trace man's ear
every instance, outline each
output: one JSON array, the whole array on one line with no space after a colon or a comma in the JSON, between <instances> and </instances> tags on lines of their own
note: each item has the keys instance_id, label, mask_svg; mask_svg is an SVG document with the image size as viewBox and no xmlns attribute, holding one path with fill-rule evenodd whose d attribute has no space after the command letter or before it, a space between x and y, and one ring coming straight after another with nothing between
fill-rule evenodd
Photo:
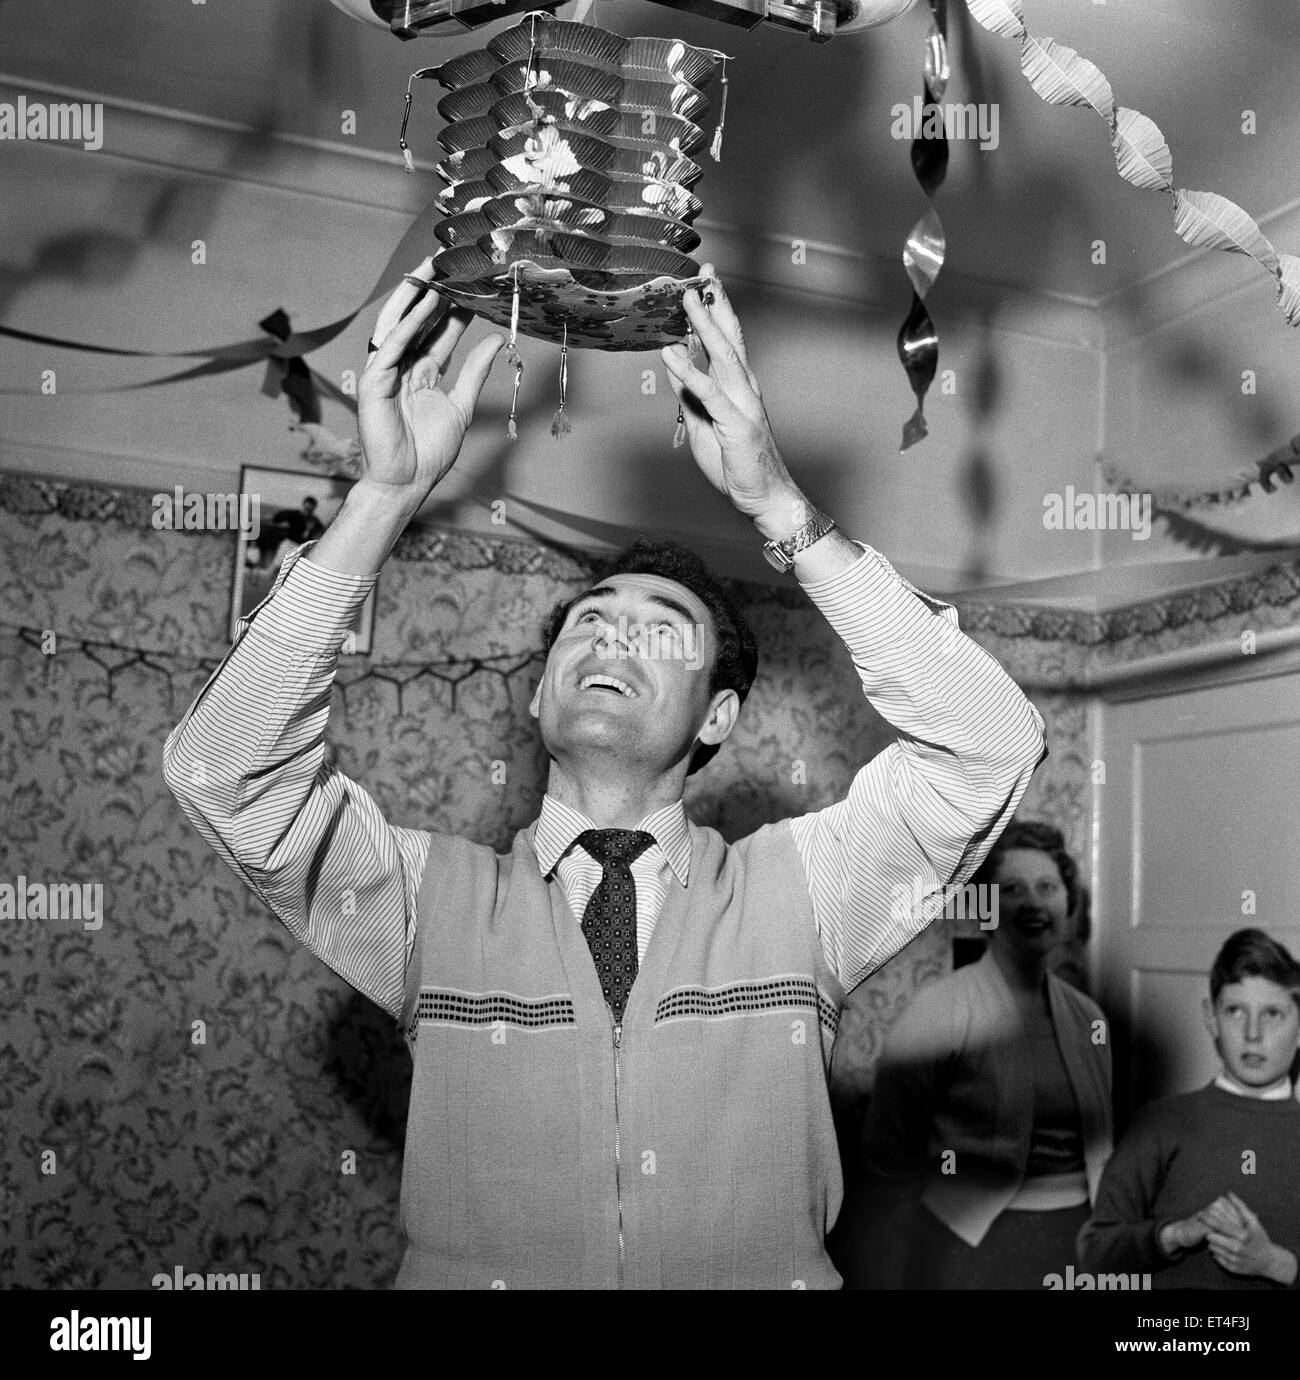
<instances>
[{"instance_id":1,"label":"man's ear","mask_svg":"<svg viewBox=\"0 0 1300 1380\"><path fill-rule=\"evenodd\" d=\"M544 673L543 678L539 681L529 705L529 713L535 719L539 718L543 683L544 683Z\"/></svg>"},{"instance_id":2,"label":"man's ear","mask_svg":"<svg viewBox=\"0 0 1300 1380\"><path fill-rule=\"evenodd\" d=\"M714 696L707 715L697 734L697 741L709 745L721 744L730 736L739 715L741 702L736 691L729 688L720 691Z\"/></svg>"},{"instance_id":3,"label":"man's ear","mask_svg":"<svg viewBox=\"0 0 1300 1380\"><path fill-rule=\"evenodd\" d=\"M1213 1002L1210 997L1206 996L1202 1000L1202 1009L1205 1026L1212 1040L1217 1042L1219 1034L1218 1021Z\"/></svg>"}]
</instances>

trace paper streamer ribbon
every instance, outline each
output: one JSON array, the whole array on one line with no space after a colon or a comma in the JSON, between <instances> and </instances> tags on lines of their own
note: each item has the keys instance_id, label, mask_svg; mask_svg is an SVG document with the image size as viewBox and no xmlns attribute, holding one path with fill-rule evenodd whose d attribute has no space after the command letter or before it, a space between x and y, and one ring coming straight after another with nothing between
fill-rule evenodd
<instances>
[{"instance_id":1,"label":"paper streamer ribbon","mask_svg":"<svg viewBox=\"0 0 1300 1380\"><path fill-rule=\"evenodd\" d=\"M245 341L180 351L148 351L106 346L45 335L0 324L0 336L71 351L135 358L166 359L201 359L205 362L182 371L134 383L89 389L65 389L60 383L60 394L103 394L128 391L228 372L270 359L289 361L307 356L339 336L367 306L392 292L404 277L428 257L430 246L437 243L433 228L444 215L434 201L414 218L365 300L348 315L316 329L280 338L271 333ZM0 395L27 396L34 390L27 388L0 388Z\"/></svg>"},{"instance_id":2,"label":"paper streamer ribbon","mask_svg":"<svg viewBox=\"0 0 1300 1380\"><path fill-rule=\"evenodd\" d=\"M1156 123L1135 110L1116 105L1110 84L1100 69L1072 49L1053 40L1031 35L1025 26L1023 0L966 0L968 11L982 27L1000 36L1019 40L1021 70L1037 94L1047 103L1091 108L1107 122L1118 173L1133 186L1172 194L1174 231L1193 248L1212 247L1249 256L1276 279L1278 303L1288 325L1300 325L1300 257L1277 252L1256 223L1240 206L1214 193L1174 188L1171 151Z\"/></svg>"},{"instance_id":3,"label":"paper streamer ribbon","mask_svg":"<svg viewBox=\"0 0 1300 1380\"><path fill-rule=\"evenodd\" d=\"M936 328L923 302L943 266L947 246L942 224L933 204L934 193L943 182L948 164L948 145L942 120L938 120L938 136L926 137L926 112L941 101L950 75L946 41L946 0L930 0L931 24L926 40L922 121L910 148L913 171L932 205L914 225L905 244L902 260L913 287L911 310L898 332L897 351L916 399L916 410L904 425L899 452L904 452L928 435L923 412L924 397L937 371L938 343Z\"/></svg>"},{"instance_id":4,"label":"paper streamer ribbon","mask_svg":"<svg viewBox=\"0 0 1300 1380\"><path fill-rule=\"evenodd\" d=\"M301 355L286 359L281 356L268 356L261 392L266 396L274 398L283 393L288 399L300 423L320 423L321 411L311 372ZM258 324L281 343L292 336L289 318L283 309L278 309Z\"/></svg>"}]
</instances>

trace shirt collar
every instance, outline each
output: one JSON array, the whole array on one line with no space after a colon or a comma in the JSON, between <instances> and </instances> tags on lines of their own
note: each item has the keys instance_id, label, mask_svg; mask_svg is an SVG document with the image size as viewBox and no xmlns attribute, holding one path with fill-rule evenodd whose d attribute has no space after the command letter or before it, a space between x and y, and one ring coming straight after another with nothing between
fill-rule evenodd
<instances>
[{"instance_id":1,"label":"shirt collar","mask_svg":"<svg viewBox=\"0 0 1300 1380\"><path fill-rule=\"evenodd\" d=\"M1292 1095L1292 1086L1290 1080L1270 1090L1256 1093L1245 1090L1229 1080L1225 1073L1219 1072L1214 1081L1214 1086L1233 1094L1244 1097L1250 1097L1260 1100L1280 1101L1290 1099Z\"/></svg>"},{"instance_id":2,"label":"shirt collar","mask_svg":"<svg viewBox=\"0 0 1300 1380\"><path fill-rule=\"evenodd\" d=\"M580 834L597 826L583 814L565 805L548 793L544 797L534 837L534 847L542 875L549 876ZM691 847L688 826L681 799L645 816L636 827L653 835L677 880L683 887L688 884Z\"/></svg>"}]
</instances>

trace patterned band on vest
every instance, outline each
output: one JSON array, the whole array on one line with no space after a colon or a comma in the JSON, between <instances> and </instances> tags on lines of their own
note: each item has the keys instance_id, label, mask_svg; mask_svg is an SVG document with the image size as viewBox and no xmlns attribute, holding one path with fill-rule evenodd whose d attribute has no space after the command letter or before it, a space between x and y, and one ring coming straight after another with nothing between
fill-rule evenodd
<instances>
[{"instance_id":1,"label":"patterned band on vest","mask_svg":"<svg viewBox=\"0 0 1300 1380\"><path fill-rule=\"evenodd\" d=\"M588 943L604 994L616 1022L621 1021L638 965L635 886L630 869L631 862L655 842L653 835L643 831L607 829L585 831L576 840L590 855L602 864L603 875L586 908L581 926Z\"/></svg>"}]
</instances>

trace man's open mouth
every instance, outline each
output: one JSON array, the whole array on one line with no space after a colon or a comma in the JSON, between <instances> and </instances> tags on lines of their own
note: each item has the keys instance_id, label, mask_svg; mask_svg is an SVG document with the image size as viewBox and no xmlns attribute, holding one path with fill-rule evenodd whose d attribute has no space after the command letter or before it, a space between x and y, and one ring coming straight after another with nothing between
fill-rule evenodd
<instances>
[{"instance_id":1,"label":"man's open mouth","mask_svg":"<svg viewBox=\"0 0 1300 1380\"><path fill-rule=\"evenodd\" d=\"M626 682L616 677L600 673L594 673L583 677L579 683L579 690L585 690L592 689L618 693L627 697L636 697L636 691Z\"/></svg>"}]
</instances>

